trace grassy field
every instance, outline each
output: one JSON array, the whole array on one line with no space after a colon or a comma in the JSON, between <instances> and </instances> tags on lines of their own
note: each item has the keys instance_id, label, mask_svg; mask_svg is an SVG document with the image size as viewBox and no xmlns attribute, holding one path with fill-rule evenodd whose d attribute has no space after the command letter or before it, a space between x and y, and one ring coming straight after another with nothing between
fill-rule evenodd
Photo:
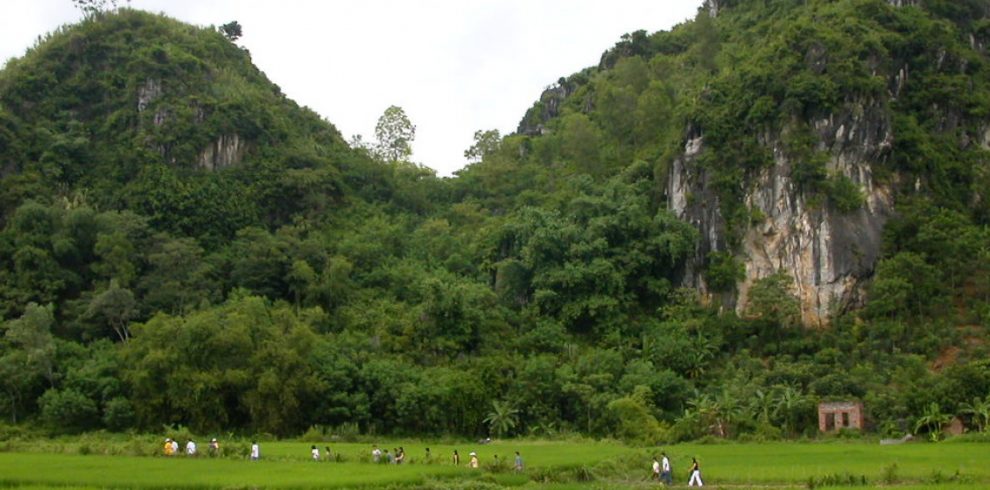
<instances>
[{"instance_id":1,"label":"grassy field","mask_svg":"<svg viewBox=\"0 0 990 490\"><path fill-rule=\"evenodd\" d=\"M687 469L691 456L698 456L705 476L712 481L730 481L736 483L799 482L814 477L841 474L864 476L871 482L882 481L886 475L895 480L931 480L951 477L958 472L962 477L990 484L990 445L977 443L910 444L886 446L862 443L772 443L774 444L684 445L671 447L667 454L674 454L675 471Z\"/></svg>"},{"instance_id":2,"label":"grassy field","mask_svg":"<svg viewBox=\"0 0 990 490\"><path fill-rule=\"evenodd\" d=\"M262 461L254 462L236 458L147 457L10 452L0 453L0 486L26 488L353 488L412 487L431 488L546 488L550 489L645 488L658 486L648 481L650 455L657 450L594 442L498 442L488 445L430 445L432 461L426 462L425 443L382 441L381 448L405 447L408 465L377 465L370 463L371 444L330 444L334 452L341 454L342 462L312 462L309 455L310 443L293 442L262 443ZM673 461L675 485L684 486L691 456L699 458L708 488L809 488L809 483L830 488L864 488L861 483L907 490L926 489L970 490L990 487L990 445L973 443L914 444L889 446L857 442L795 443L680 445L664 448ZM523 454L527 469L522 476L494 467L495 455L509 462L517 449ZM466 469L468 452L477 451L486 470ZM454 448L462 454L462 466L456 467L448 461ZM850 482L858 484L850 487L837 485Z\"/></svg>"}]
</instances>

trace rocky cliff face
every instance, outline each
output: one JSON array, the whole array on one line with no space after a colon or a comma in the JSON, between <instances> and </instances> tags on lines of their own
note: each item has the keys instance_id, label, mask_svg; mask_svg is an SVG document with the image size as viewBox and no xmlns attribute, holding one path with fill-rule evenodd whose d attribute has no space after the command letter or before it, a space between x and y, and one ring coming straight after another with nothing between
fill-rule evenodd
<instances>
[{"instance_id":1,"label":"rocky cliff face","mask_svg":"<svg viewBox=\"0 0 990 490\"><path fill-rule=\"evenodd\" d=\"M551 119L557 117L560 113L560 109L565 99L573 93L576 87L574 83L569 83L563 78L555 84L545 89L536 105L527 111L517 129L517 133L531 136L544 134L544 124Z\"/></svg>"},{"instance_id":2,"label":"rocky cliff face","mask_svg":"<svg viewBox=\"0 0 990 490\"><path fill-rule=\"evenodd\" d=\"M791 176L794 163L784 151L781 133L760 135L760 144L772 152L774 164L746 178L746 187L742 204L759 217L744 230L737 244L727 244L726 221L722 215L723 205L698 157L706 150L704 134L694 134L687 138L683 153L671 164L666 187L669 207L680 217L698 227L702 237L694 259L685 274L684 285L695 288L741 313L746 307L750 289L758 279L783 271L793 278L794 292L800 300L803 322L809 326L824 325L838 312L864 303L863 284L872 274L880 253L882 230L894 211L892 183L881 182L874 178L874 167L888 159L894 138L889 112L883 100L849 100L844 106L821 120L807 122L813 129L818 142L816 150L828 154L828 173L844 175L857 185L865 198L863 207L851 212L841 212L819 197L805 195ZM706 284L701 270L708 253L731 251L745 266L745 277L733 294L715 295ZM911 76L906 64L890 74L888 98L897 100ZM715 18L740 2L734 0L706 0L702 8ZM959 125L957 113L933 110L944 115L938 126L938 131L951 131ZM990 150L990 128L974 135L975 142ZM917 7L922 3L917 0L886 0L893 7ZM946 54L943 49L931 60L938 70L944 69ZM984 52L984 39L970 35L970 47ZM817 72L816 60L822 58L811 49L808 54L809 68Z\"/></svg>"},{"instance_id":3,"label":"rocky cliff face","mask_svg":"<svg viewBox=\"0 0 990 490\"><path fill-rule=\"evenodd\" d=\"M200 167L212 170L222 168L240 163L244 156L246 149L245 141L236 134L231 135L222 135L201 152L198 163Z\"/></svg>"},{"instance_id":4,"label":"rocky cliff face","mask_svg":"<svg viewBox=\"0 0 990 490\"><path fill-rule=\"evenodd\" d=\"M844 175L857 185L865 197L864 205L859 210L843 213L819 199L808 199L791 177L792 163L782 150L781 134L763 134L760 143L773 151L774 164L747 179L744 204L764 219L744 230L740 247L733 251L745 265L745 278L739 285L735 296L721 299L741 312L745 309L749 289L757 280L784 270L794 279L794 289L799 299L804 323L810 326L823 325L836 311L862 303L861 282L871 275L879 255L882 230L893 209L892 191L873 177L874 164L885 159L893 140L889 116L882 104L876 101L851 101L841 110L812 124L819 140L818 149L830 155L827 166L830 172ZM667 185L668 205L678 216L698 227L702 236L696 256L685 277L685 284L710 295L699 266L710 251L726 251L725 224L718 199L705 172L695 161L704 148L704 135L696 135L687 141L683 155L672 163Z\"/></svg>"},{"instance_id":5,"label":"rocky cliff face","mask_svg":"<svg viewBox=\"0 0 990 490\"><path fill-rule=\"evenodd\" d=\"M197 163L199 167L209 170L214 170L238 164L242 161L247 151L248 146L246 141L236 134L220 135L198 154ZM141 113L152 108L154 103L165 94L161 80L150 78L137 90L137 110ZM155 126L160 126L168 122L172 115L167 106L157 107L151 120ZM156 145L156 149L169 163L176 163L175 158L171 156L171 147L167 145ZM202 124L207 116L201 108L197 106L194 115L194 124Z\"/></svg>"}]
</instances>

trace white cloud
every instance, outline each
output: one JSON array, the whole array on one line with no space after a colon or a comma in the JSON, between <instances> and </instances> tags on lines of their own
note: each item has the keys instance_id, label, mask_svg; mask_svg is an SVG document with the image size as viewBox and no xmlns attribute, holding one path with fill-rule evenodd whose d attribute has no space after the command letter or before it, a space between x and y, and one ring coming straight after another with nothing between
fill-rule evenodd
<instances>
[{"instance_id":1,"label":"white cloud","mask_svg":"<svg viewBox=\"0 0 990 490\"><path fill-rule=\"evenodd\" d=\"M536 100L543 88L561 77L597 63L601 53L615 43L623 33L644 29L651 32L668 28L693 16L703 0L615 0L608 2L585 0L556 1L522 0L377 0L334 2L310 0L263 1L259 0L132 0L132 7L165 14L198 25L219 25L236 19L245 29L240 44L249 49L256 64L292 99L315 110L337 126L346 138L358 132L370 138L376 119L390 105L401 105L418 128L413 159L448 175L465 164L462 154L477 129L497 129L504 134L513 131L527 108ZM70 0L8 0L3 3L4 14L0 22L0 61L22 55L38 36L81 17Z\"/></svg>"}]
</instances>

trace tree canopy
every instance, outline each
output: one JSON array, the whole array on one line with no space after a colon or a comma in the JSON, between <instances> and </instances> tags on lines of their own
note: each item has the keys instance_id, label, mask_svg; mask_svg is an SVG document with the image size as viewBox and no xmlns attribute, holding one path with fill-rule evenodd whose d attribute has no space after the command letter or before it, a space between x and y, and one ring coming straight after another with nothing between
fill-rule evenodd
<instances>
[{"instance_id":1,"label":"tree canopy","mask_svg":"<svg viewBox=\"0 0 990 490\"><path fill-rule=\"evenodd\" d=\"M793 437L816 432L814 403L822 400L861 399L877 432L937 431L947 414L985 430L990 368L986 360L990 317L990 221L985 123L990 107L986 18L938 1L900 9L883 0L773 2L743 0L665 31L628 33L593 66L557 80L524 116L518 132L477 131L465 155L472 162L449 179L411 162L416 127L401 107L390 106L378 121L374 143L347 143L329 122L285 97L233 42L240 34L239 23L204 29L129 8L104 12L50 34L0 73L0 414L12 423L38 424L53 432L151 430L177 423L196 431L244 431L296 436L312 426L353 427L367 433L415 436L544 435L571 432L649 442L715 437ZM742 190L783 151L793 160L792 186L780 199L800 197L814 209L849 213L869 204L855 182L834 173L817 123L856 97L878 101L896 134L873 168L894 195L897 212L885 228L873 276L856 286L861 294L824 328L803 328L797 304L804 292L779 268L747 289L746 307L721 300L740 292L748 259L733 248L760 217ZM691 137L706 139L699 161L715 195L690 197L727 220L724 248L705 250L696 223L683 221L668 207L667 178ZM703 278L712 295L683 287L692 273ZM775 149L767 146L767 132L788 135Z\"/></svg>"}]
</instances>

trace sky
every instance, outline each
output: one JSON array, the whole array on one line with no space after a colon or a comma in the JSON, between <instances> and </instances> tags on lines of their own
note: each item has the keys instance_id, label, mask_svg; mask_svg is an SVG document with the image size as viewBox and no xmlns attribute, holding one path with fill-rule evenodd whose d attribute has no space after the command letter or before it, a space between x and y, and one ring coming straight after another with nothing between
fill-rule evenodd
<instances>
[{"instance_id":1,"label":"sky","mask_svg":"<svg viewBox=\"0 0 990 490\"><path fill-rule=\"evenodd\" d=\"M474 131L496 129L505 135L514 131L523 115L545 88L560 78L597 64L603 51L613 46L622 34L642 29L652 32L668 29L695 16L703 0L333 0L131 0L130 7L167 15L198 26L220 25L236 19L243 27L243 36L237 43L250 51L255 64L294 101L315 111L335 125L348 141L356 133L371 141L377 118L391 105L401 106L416 127L412 160L447 176L467 164L462 152L472 144ZM0 63L23 54L39 36L83 16L70 0L3 0L0 21Z\"/></svg>"}]
</instances>

